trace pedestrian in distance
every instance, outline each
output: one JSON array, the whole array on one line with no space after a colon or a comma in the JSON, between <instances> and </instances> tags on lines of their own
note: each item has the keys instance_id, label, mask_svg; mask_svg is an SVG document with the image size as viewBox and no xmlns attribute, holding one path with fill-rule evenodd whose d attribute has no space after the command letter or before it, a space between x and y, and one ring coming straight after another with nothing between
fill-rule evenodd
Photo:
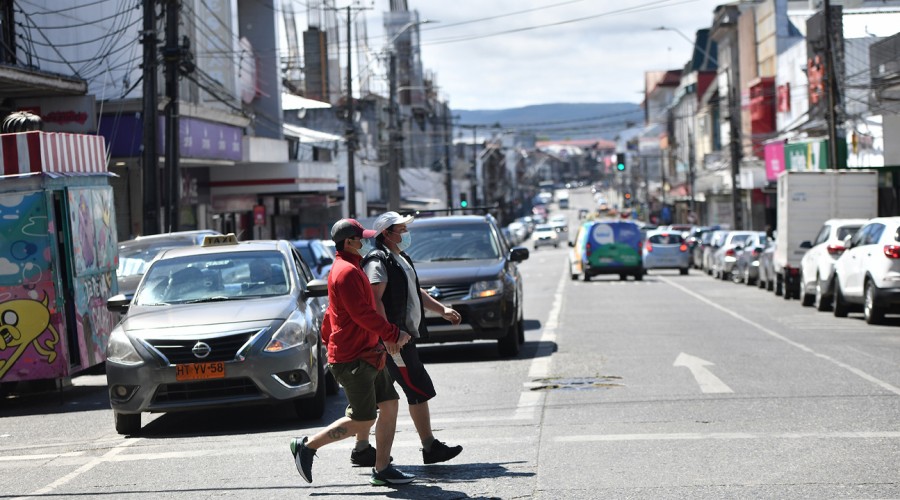
<instances>
[{"instance_id":1,"label":"pedestrian in distance","mask_svg":"<svg viewBox=\"0 0 900 500\"><path fill-rule=\"evenodd\" d=\"M401 387L407 399L410 415L422 444L423 461L427 465L451 460L462 452L462 446L448 446L434 437L432 428L428 401L437 395L432 380L420 359L414 339L428 336L424 318L424 310L429 309L456 326L462 320L459 312L440 303L421 289L412 260L404 251L412 241L407 226L414 218L390 211L381 215L375 220L373 228L376 232L375 247L363 257L363 267L372 286L378 313L398 327L411 333L415 338L403 346L398 353L387 357L387 367L392 377ZM368 443L368 431L357 435L356 445L351 455L351 461L354 465L367 466L374 462L378 452Z\"/></svg>"},{"instance_id":2,"label":"pedestrian in distance","mask_svg":"<svg viewBox=\"0 0 900 500\"><path fill-rule=\"evenodd\" d=\"M341 219L331 228L331 236L336 245L337 255L328 279L328 292L329 304L324 317L321 333L328 350L328 366L337 381L342 385L349 403L345 415L311 437L294 438L289 445L298 471L306 482L312 483L312 465L317 450L324 446L369 430L374 423L378 451L373 465L370 483L377 486L407 484L415 478L392 467L390 453L395 433L399 398L389 374L384 368L386 353L397 353L411 338L408 333L387 321L376 311L374 297L366 276L360 267L362 240L374 236L374 231L365 229L357 220Z\"/></svg>"}]
</instances>

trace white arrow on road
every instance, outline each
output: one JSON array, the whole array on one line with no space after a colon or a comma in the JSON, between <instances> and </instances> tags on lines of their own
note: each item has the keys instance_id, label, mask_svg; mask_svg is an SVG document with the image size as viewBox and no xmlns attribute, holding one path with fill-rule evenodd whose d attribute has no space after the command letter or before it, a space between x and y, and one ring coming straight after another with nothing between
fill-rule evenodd
<instances>
[{"instance_id":1,"label":"white arrow on road","mask_svg":"<svg viewBox=\"0 0 900 500\"><path fill-rule=\"evenodd\" d=\"M733 393L733 390L708 370L705 366L715 366L714 363L681 352L673 364L676 367L683 366L689 369L699 385L702 393Z\"/></svg>"}]
</instances>

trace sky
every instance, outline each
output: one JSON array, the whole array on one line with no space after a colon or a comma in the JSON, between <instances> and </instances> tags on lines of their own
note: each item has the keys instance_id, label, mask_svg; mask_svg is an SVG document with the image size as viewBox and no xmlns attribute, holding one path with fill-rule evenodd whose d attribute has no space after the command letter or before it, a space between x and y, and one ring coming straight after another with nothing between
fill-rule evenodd
<instances>
[{"instance_id":1,"label":"sky","mask_svg":"<svg viewBox=\"0 0 900 500\"><path fill-rule=\"evenodd\" d=\"M710 27L713 21L713 8L725 2L719 0L408 0L409 10L418 10L420 19L433 21L420 27L423 68L435 74L441 98L448 99L453 109L505 109L537 104L593 102L642 102L645 71L681 69L691 56L695 31ZM383 43L382 13L389 10L389 0L373 0L367 16L367 27L370 40ZM658 30L662 25L672 30Z\"/></svg>"}]
</instances>

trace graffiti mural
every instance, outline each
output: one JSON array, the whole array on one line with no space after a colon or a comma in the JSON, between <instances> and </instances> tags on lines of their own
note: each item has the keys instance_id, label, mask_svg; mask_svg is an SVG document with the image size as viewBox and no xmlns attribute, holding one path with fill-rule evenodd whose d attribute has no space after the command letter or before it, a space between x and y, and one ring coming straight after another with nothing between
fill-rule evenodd
<instances>
[{"instance_id":1,"label":"graffiti mural","mask_svg":"<svg viewBox=\"0 0 900 500\"><path fill-rule=\"evenodd\" d=\"M105 347L110 333L116 322L116 316L106 309L106 299L112 295L115 284L114 274L117 250L115 245L113 229L115 225L111 188L69 188L68 193L70 217L72 249L75 271L74 288L75 310L80 352L86 367L105 360Z\"/></svg>"},{"instance_id":2,"label":"graffiti mural","mask_svg":"<svg viewBox=\"0 0 900 500\"><path fill-rule=\"evenodd\" d=\"M53 256L50 236L55 229L48 216L47 199L43 192L0 194L0 267L0 380L55 378L66 373L65 357L59 355L63 348L59 332L64 331L63 315L58 313L54 280Z\"/></svg>"}]
</instances>

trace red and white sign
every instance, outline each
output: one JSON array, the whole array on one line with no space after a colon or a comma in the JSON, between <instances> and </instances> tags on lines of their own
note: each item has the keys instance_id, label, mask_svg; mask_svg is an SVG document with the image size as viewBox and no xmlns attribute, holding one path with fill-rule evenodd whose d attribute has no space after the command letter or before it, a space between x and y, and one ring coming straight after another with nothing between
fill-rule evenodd
<instances>
[{"instance_id":1,"label":"red and white sign","mask_svg":"<svg viewBox=\"0 0 900 500\"><path fill-rule=\"evenodd\" d=\"M0 134L0 166L2 166L2 175L15 175L39 173L106 173L108 169L104 137L97 135L58 133L35 131L10 134Z\"/></svg>"}]
</instances>

